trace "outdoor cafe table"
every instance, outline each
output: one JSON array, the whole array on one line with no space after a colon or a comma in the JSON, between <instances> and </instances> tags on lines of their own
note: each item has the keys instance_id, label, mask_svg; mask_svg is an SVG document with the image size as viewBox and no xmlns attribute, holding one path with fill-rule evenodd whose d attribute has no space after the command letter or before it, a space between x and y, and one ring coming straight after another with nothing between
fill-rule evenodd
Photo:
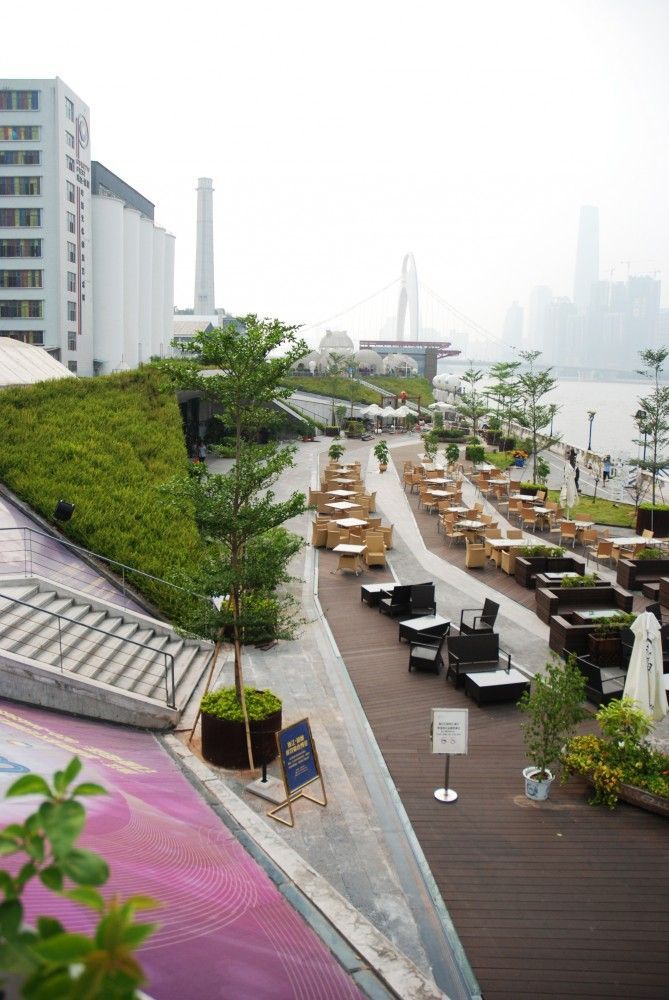
<instances>
[{"instance_id":1,"label":"outdoor cafe table","mask_svg":"<svg viewBox=\"0 0 669 1000\"><path fill-rule=\"evenodd\" d=\"M442 499L446 498L451 495L448 491L437 489L427 489L426 493L427 492L434 497Z\"/></svg>"},{"instance_id":2,"label":"outdoor cafe table","mask_svg":"<svg viewBox=\"0 0 669 1000\"><path fill-rule=\"evenodd\" d=\"M455 506L451 506L447 508L448 513L464 514L471 508L465 506Z\"/></svg>"},{"instance_id":3,"label":"outdoor cafe table","mask_svg":"<svg viewBox=\"0 0 669 1000\"><path fill-rule=\"evenodd\" d=\"M451 478L447 477L431 477L426 480L427 483L437 486L445 486L453 483L455 481Z\"/></svg>"},{"instance_id":4,"label":"outdoor cafe table","mask_svg":"<svg viewBox=\"0 0 669 1000\"><path fill-rule=\"evenodd\" d=\"M456 527L465 531L479 532L486 527L485 522L474 520L465 519L457 522Z\"/></svg>"},{"instance_id":5,"label":"outdoor cafe table","mask_svg":"<svg viewBox=\"0 0 669 1000\"><path fill-rule=\"evenodd\" d=\"M643 545L649 547L661 547L666 543L666 539L654 538L647 538L637 535L635 536L621 536L611 539L614 547L634 545L632 546Z\"/></svg>"},{"instance_id":6,"label":"outdoor cafe table","mask_svg":"<svg viewBox=\"0 0 669 1000\"><path fill-rule=\"evenodd\" d=\"M622 613L619 607L599 607L597 608L576 608L572 609L575 617L582 619L586 623L601 618L610 617Z\"/></svg>"},{"instance_id":7,"label":"outdoor cafe table","mask_svg":"<svg viewBox=\"0 0 669 1000\"><path fill-rule=\"evenodd\" d=\"M476 472L488 472L497 471L497 467L491 464L485 463L481 463L476 466Z\"/></svg>"},{"instance_id":8,"label":"outdoor cafe table","mask_svg":"<svg viewBox=\"0 0 669 1000\"><path fill-rule=\"evenodd\" d=\"M533 503L538 502L535 495L531 495L520 493L515 493L510 495L510 499L515 500L519 500L535 504Z\"/></svg>"},{"instance_id":9,"label":"outdoor cafe table","mask_svg":"<svg viewBox=\"0 0 669 1000\"><path fill-rule=\"evenodd\" d=\"M334 497L338 497L344 499L347 497L356 495L354 490L336 489L334 490L327 490L328 495Z\"/></svg>"},{"instance_id":10,"label":"outdoor cafe table","mask_svg":"<svg viewBox=\"0 0 669 1000\"><path fill-rule=\"evenodd\" d=\"M325 504L325 506L334 510L343 512L352 508L360 506L357 504L346 501L340 501L338 502L329 502Z\"/></svg>"},{"instance_id":11,"label":"outdoor cafe table","mask_svg":"<svg viewBox=\"0 0 669 1000\"><path fill-rule=\"evenodd\" d=\"M528 543L527 539L523 538L486 538L486 544L495 549L506 549L526 546Z\"/></svg>"},{"instance_id":12,"label":"outdoor cafe table","mask_svg":"<svg viewBox=\"0 0 669 1000\"><path fill-rule=\"evenodd\" d=\"M331 550L339 555L339 561L336 570L332 571L335 573L340 570L349 570L358 575L362 570L361 556L367 547L366 545L360 545L344 543L340 543Z\"/></svg>"},{"instance_id":13,"label":"outdoor cafe table","mask_svg":"<svg viewBox=\"0 0 669 1000\"><path fill-rule=\"evenodd\" d=\"M399 622L399 640L406 639L410 642L419 642L423 633L428 632L432 637L437 635L441 636L449 630L451 622L450 619L446 619L436 614L405 620Z\"/></svg>"},{"instance_id":14,"label":"outdoor cafe table","mask_svg":"<svg viewBox=\"0 0 669 1000\"><path fill-rule=\"evenodd\" d=\"M335 524L340 527L346 528L361 527L368 525L368 521L353 517L345 518L335 520Z\"/></svg>"}]
</instances>

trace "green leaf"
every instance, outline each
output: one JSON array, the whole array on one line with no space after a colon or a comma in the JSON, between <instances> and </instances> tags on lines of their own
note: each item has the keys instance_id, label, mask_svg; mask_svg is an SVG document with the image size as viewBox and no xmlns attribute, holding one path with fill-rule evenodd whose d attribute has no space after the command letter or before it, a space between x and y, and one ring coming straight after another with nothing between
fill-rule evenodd
<instances>
[{"instance_id":1,"label":"green leaf","mask_svg":"<svg viewBox=\"0 0 669 1000\"><path fill-rule=\"evenodd\" d=\"M38 976L23 986L22 996L27 1000L54 1000L54 998L69 998L73 996L72 991L73 983L69 971L57 968L50 975L46 975L42 969Z\"/></svg>"},{"instance_id":2,"label":"green leaf","mask_svg":"<svg viewBox=\"0 0 669 1000\"><path fill-rule=\"evenodd\" d=\"M66 782L64 772L60 771L56 771L53 776L53 781L54 789L58 795L62 796L66 789Z\"/></svg>"},{"instance_id":3,"label":"green leaf","mask_svg":"<svg viewBox=\"0 0 669 1000\"><path fill-rule=\"evenodd\" d=\"M4 937L11 939L17 935L20 927L23 915L23 908L20 902L15 899L4 901L0 906L0 931Z\"/></svg>"},{"instance_id":4,"label":"green leaf","mask_svg":"<svg viewBox=\"0 0 669 1000\"><path fill-rule=\"evenodd\" d=\"M44 847L44 838L37 835L32 835L27 838L24 845L26 853L34 860L41 863L44 859L45 852Z\"/></svg>"},{"instance_id":5,"label":"green leaf","mask_svg":"<svg viewBox=\"0 0 669 1000\"><path fill-rule=\"evenodd\" d=\"M83 795L95 795L108 794L104 787L94 783L86 782L75 787L72 791L72 796Z\"/></svg>"},{"instance_id":6,"label":"green leaf","mask_svg":"<svg viewBox=\"0 0 669 1000\"><path fill-rule=\"evenodd\" d=\"M0 856L4 856L12 854L22 849L22 845L13 837L6 837L4 832L0 834Z\"/></svg>"},{"instance_id":7,"label":"green leaf","mask_svg":"<svg viewBox=\"0 0 669 1000\"><path fill-rule=\"evenodd\" d=\"M101 895L94 889L88 886L79 886L78 888L64 892L63 895L67 898L86 906L99 912L103 912L105 904Z\"/></svg>"},{"instance_id":8,"label":"green leaf","mask_svg":"<svg viewBox=\"0 0 669 1000\"><path fill-rule=\"evenodd\" d=\"M125 928L122 934L122 943L127 946L134 949L140 946L158 927L158 923L145 923L141 924L132 924Z\"/></svg>"},{"instance_id":9,"label":"green leaf","mask_svg":"<svg viewBox=\"0 0 669 1000\"><path fill-rule=\"evenodd\" d=\"M46 939L65 932L63 925L56 918L46 917L37 917L36 924L39 934L42 939Z\"/></svg>"},{"instance_id":10,"label":"green leaf","mask_svg":"<svg viewBox=\"0 0 669 1000\"><path fill-rule=\"evenodd\" d=\"M50 808L39 807L45 831L51 842L54 855L59 861L63 855L69 852L85 823L85 810L80 803L70 800L44 804Z\"/></svg>"},{"instance_id":11,"label":"green leaf","mask_svg":"<svg viewBox=\"0 0 669 1000\"><path fill-rule=\"evenodd\" d=\"M59 866L53 864L42 870L39 874L40 879L47 888L55 892L61 892L63 884L63 873Z\"/></svg>"},{"instance_id":12,"label":"green leaf","mask_svg":"<svg viewBox=\"0 0 669 1000\"><path fill-rule=\"evenodd\" d=\"M15 893L15 888L13 880L9 873L3 870L0 870L0 890L9 896L13 896Z\"/></svg>"},{"instance_id":13,"label":"green leaf","mask_svg":"<svg viewBox=\"0 0 669 1000\"><path fill-rule=\"evenodd\" d=\"M13 783L7 790L5 794L5 798L36 794L43 795L49 798L52 797L51 789L45 780L39 775L30 773L22 776Z\"/></svg>"},{"instance_id":14,"label":"green leaf","mask_svg":"<svg viewBox=\"0 0 669 1000\"><path fill-rule=\"evenodd\" d=\"M130 905L133 911L158 908L162 905L160 902L150 897L143 895L130 896L125 902Z\"/></svg>"},{"instance_id":15,"label":"green leaf","mask_svg":"<svg viewBox=\"0 0 669 1000\"><path fill-rule=\"evenodd\" d=\"M42 941L38 942L34 947L35 952L40 956L48 961L63 963L70 963L85 958L94 948L93 942L85 935L77 933L61 933Z\"/></svg>"},{"instance_id":16,"label":"green leaf","mask_svg":"<svg viewBox=\"0 0 669 1000\"><path fill-rule=\"evenodd\" d=\"M76 755L67 765L64 772L64 777L66 785L68 785L80 774L82 767L82 762Z\"/></svg>"},{"instance_id":17,"label":"green leaf","mask_svg":"<svg viewBox=\"0 0 669 1000\"><path fill-rule=\"evenodd\" d=\"M20 891L24 887L31 878L36 874L37 870L35 864L31 861L23 865L16 878L16 883Z\"/></svg>"},{"instance_id":18,"label":"green leaf","mask_svg":"<svg viewBox=\"0 0 669 1000\"><path fill-rule=\"evenodd\" d=\"M84 849L74 848L61 858L62 870L75 882L82 885L100 885L105 883L109 876L109 869L105 860L98 855Z\"/></svg>"}]
</instances>

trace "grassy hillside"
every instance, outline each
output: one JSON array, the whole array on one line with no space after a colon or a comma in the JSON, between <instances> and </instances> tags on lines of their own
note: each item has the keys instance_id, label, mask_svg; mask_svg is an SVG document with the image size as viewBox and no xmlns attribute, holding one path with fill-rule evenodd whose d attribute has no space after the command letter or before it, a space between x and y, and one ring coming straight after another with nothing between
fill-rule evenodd
<instances>
[{"instance_id":1,"label":"grassy hillside","mask_svg":"<svg viewBox=\"0 0 669 1000\"><path fill-rule=\"evenodd\" d=\"M188 464L178 405L173 392L159 392L156 372L147 369L93 379L50 382L0 392L0 480L50 522L57 502L61 497L77 505L73 519L60 527L75 543L163 578L193 566L198 556L199 546L197 528L186 510L177 520L163 508L156 488L173 475L186 473ZM134 583L168 614L174 616L180 604L173 596L137 579Z\"/></svg>"},{"instance_id":2,"label":"grassy hillside","mask_svg":"<svg viewBox=\"0 0 669 1000\"><path fill-rule=\"evenodd\" d=\"M291 376L285 383L295 390L299 389L328 397L335 397L350 401L352 384L349 378L329 376ZM420 377L401 378L396 376L374 376L365 377L371 383L378 386L387 395L396 394L405 391L409 397L421 396L421 406L426 406L434 400L431 383L427 379ZM354 386L354 401L362 404L381 403L380 394L355 381Z\"/></svg>"}]
</instances>

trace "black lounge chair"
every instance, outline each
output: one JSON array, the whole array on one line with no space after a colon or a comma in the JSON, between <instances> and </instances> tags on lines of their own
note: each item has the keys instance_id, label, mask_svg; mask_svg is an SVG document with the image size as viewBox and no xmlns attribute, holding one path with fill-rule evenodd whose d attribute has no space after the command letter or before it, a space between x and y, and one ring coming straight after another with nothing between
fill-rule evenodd
<instances>
[{"instance_id":1,"label":"black lounge chair","mask_svg":"<svg viewBox=\"0 0 669 1000\"><path fill-rule=\"evenodd\" d=\"M472 634L449 637L448 644L448 664L446 679L453 677L456 687L460 687L465 674L480 671L492 671L503 669L508 672L511 667L511 654L499 648L499 634L482 632L477 634Z\"/></svg>"},{"instance_id":2,"label":"black lounge chair","mask_svg":"<svg viewBox=\"0 0 669 1000\"><path fill-rule=\"evenodd\" d=\"M401 615L410 616L411 585L395 586L390 596L381 599L378 606L381 613L393 617L397 617Z\"/></svg>"},{"instance_id":3,"label":"black lounge chair","mask_svg":"<svg viewBox=\"0 0 669 1000\"><path fill-rule=\"evenodd\" d=\"M409 668L410 673L413 669L430 671L438 674L443 663L442 650L447 637L447 632L440 636L434 636L434 644L424 642L410 644Z\"/></svg>"},{"instance_id":4,"label":"black lounge chair","mask_svg":"<svg viewBox=\"0 0 669 1000\"><path fill-rule=\"evenodd\" d=\"M410 602L410 615L413 617L419 617L427 615L433 615L436 613L435 590L434 583L426 583L422 584L416 584L411 586Z\"/></svg>"},{"instance_id":5,"label":"black lounge chair","mask_svg":"<svg viewBox=\"0 0 669 1000\"><path fill-rule=\"evenodd\" d=\"M500 605L486 598L483 608L467 608L462 610L461 614L459 630L461 635L469 635L477 633L492 633L493 631ZM464 622L464 615L471 612L477 612L473 618L471 624Z\"/></svg>"},{"instance_id":6,"label":"black lounge chair","mask_svg":"<svg viewBox=\"0 0 669 1000\"><path fill-rule=\"evenodd\" d=\"M579 669L586 679L586 696L589 701L598 707L609 704L613 699L622 699L626 675L625 673L616 672L616 668L601 667L593 663L587 655L577 656L576 661Z\"/></svg>"}]
</instances>

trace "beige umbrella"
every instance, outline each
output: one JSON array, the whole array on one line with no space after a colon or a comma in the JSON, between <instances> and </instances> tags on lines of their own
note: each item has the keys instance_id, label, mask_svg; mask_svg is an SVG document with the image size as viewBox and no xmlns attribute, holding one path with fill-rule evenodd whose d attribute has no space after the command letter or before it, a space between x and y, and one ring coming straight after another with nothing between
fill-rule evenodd
<instances>
[{"instance_id":1,"label":"beige umbrella","mask_svg":"<svg viewBox=\"0 0 669 1000\"><path fill-rule=\"evenodd\" d=\"M635 636L623 694L635 701L637 705L655 721L662 720L669 710L664 684L662 644L659 624L654 614L650 612L645 612L637 616L631 627Z\"/></svg>"},{"instance_id":2,"label":"beige umbrella","mask_svg":"<svg viewBox=\"0 0 669 1000\"><path fill-rule=\"evenodd\" d=\"M560 496L560 504L566 508L568 517L572 507L576 505L578 501L578 493L575 480L575 470L568 461L564 468L564 478Z\"/></svg>"}]
</instances>

